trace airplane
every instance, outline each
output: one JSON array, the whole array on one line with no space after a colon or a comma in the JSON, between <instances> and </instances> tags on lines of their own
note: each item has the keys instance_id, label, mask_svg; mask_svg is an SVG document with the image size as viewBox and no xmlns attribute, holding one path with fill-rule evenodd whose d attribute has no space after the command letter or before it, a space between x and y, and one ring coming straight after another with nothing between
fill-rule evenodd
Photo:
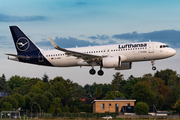
<instances>
[{"instance_id":1,"label":"airplane","mask_svg":"<svg viewBox=\"0 0 180 120\"><path fill-rule=\"evenodd\" d=\"M102 68L113 68L116 70L127 70L132 68L132 62L147 61L151 61L152 66L152 70L156 70L156 68L154 64L154 60L156 60L168 58L173 56L177 53L176 52L173 48L170 48L167 44L159 42L151 42L149 39L149 42L130 43L122 44L107 45L97 46L79 47L73 48L62 48L57 45L51 38L49 38L52 45L55 49L53 50L45 50L41 49L33 43L33 41L25 34L23 32L18 26L10 26L10 30L13 38L16 49L18 54L5 54L8 55L8 59L21 62L39 65L58 67L69 67L78 66L82 67L83 66L90 66L92 67L89 71L90 74L93 75L96 73L94 66L100 66L100 70L97 72L100 77L104 74Z\"/></svg>"}]
</instances>

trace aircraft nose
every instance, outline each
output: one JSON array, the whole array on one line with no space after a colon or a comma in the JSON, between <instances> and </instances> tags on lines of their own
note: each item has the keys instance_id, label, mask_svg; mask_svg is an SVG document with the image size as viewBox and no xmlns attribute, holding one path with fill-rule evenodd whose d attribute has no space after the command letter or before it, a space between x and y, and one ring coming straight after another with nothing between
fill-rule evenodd
<instances>
[{"instance_id":1,"label":"aircraft nose","mask_svg":"<svg viewBox=\"0 0 180 120\"><path fill-rule=\"evenodd\" d=\"M174 56L176 54L176 50L172 49L171 52L172 56Z\"/></svg>"}]
</instances>

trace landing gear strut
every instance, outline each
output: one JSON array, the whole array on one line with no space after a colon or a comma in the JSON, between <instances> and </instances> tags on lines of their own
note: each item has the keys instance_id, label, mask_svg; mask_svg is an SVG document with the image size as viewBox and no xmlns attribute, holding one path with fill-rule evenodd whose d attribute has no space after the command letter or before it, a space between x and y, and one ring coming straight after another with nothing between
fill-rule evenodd
<instances>
[{"instance_id":1,"label":"landing gear strut","mask_svg":"<svg viewBox=\"0 0 180 120\"><path fill-rule=\"evenodd\" d=\"M102 63L100 66L100 70L98 71L98 75L101 76L105 73L102 71Z\"/></svg>"},{"instance_id":2,"label":"landing gear strut","mask_svg":"<svg viewBox=\"0 0 180 120\"><path fill-rule=\"evenodd\" d=\"M156 66L155 68L154 63L155 65L154 60L151 60L151 63L153 67L152 66L152 70L156 70Z\"/></svg>"},{"instance_id":3,"label":"landing gear strut","mask_svg":"<svg viewBox=\"0 0 180 120\"><path fill-rule=\"evenodd\" d=\"M94 62L92 62L92 70L91 68L89 72L92 76L93 75L97 72L94 70L94 66L97 64Z\"/></svg>"},{"instance_id":4,"label":"landing gear strut","mask_svg":"<svg viewBox=\"0 0 180 120\"><path fill-rule=\"evenodd\" d=\"M97 72L94 70L94 67L96 63L94 62L92 62L92 70L91 68L89 72L92 76L93 75ZM98 75L101 76L105 73L102 71L102 67L103 67L101 63L100 68L99 72L98 70Z\"/></svg>"}]
</instances>

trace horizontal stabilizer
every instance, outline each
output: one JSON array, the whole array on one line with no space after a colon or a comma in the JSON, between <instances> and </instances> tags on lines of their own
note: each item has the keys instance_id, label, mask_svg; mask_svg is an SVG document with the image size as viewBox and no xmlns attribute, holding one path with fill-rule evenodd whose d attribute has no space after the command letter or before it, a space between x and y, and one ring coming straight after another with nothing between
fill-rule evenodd
<instances>
[{"instance_id":1,"label":"horizontal stabilizer","mask_svg":"<svg viewBox=\"0 0 180 120\"><path fill-rule=\"evenodd\" d=\"M27 56L18 55L12 54L4 54L6 55L13 56L19 58L30 58Z\"/></svg>"}]
</instances>

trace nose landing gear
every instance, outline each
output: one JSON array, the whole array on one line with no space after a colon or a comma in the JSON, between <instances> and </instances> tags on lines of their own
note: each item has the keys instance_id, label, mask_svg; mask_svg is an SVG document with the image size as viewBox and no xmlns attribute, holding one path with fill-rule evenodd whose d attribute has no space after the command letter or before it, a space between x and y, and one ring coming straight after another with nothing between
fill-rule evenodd
<instances>
[{"instance_id":1,"label":"nose landing gear","mask_svg":"<svg viewBox=\"0 0 180 120\"><path fill-rule=\"evenodd\" d=\"M151 60L151 63L153 67L152 66L152 70L156 70L156 67L153 65L155 65L154 60Z\"/></svg>"}]
</instances>

